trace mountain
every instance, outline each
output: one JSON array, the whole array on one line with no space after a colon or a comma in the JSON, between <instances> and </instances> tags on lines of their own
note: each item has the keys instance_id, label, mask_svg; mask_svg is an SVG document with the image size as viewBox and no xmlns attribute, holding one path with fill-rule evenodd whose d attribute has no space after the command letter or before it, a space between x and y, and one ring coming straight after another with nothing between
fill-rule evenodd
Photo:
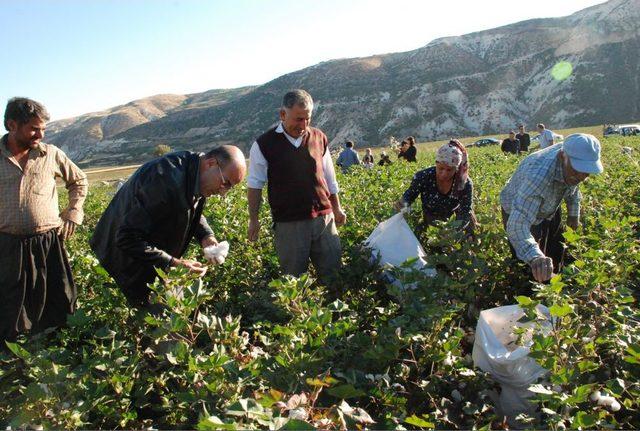
<instances>
[{"instance_id":1,"label":"mountain","mask_svg":"<svg viewBox=\"0 0 640 431\"><path fill-rule=\"evenodd\" d=\"M619 122L640 118L640 0L612 0L561 18L535 19L461 36L437 39L414 51L324 62L280 77L263 85L229 90L213 90L199 94L154 96L108 110L50 124L47 141L60 146L82 165L109 165L147 160L158 142L177 148L203 150L222 143L234 143L246 150L259 134L277 121L277 111L283 94L290 88L305 88L315 99L313 124L324 130L333 145L351 138L361 146L386 145L390 136L414 135L420 141L456 136L504 133L523 121L530 126L541 121L553 129L600 123ZM573 74L563 80L553 79L551 69L560 62L570 62Z\"/></svg>"}]
</instances>

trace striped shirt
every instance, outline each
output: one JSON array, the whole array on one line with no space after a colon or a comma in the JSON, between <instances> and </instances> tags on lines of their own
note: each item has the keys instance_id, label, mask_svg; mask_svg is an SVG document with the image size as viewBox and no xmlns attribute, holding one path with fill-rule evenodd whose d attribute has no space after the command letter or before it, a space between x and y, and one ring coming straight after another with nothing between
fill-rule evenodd
<instances>
[{"instance_id":1,"label":"striped shirt","mask_svg":"<svg viewBox=\"0 0 640 431\"><path fill-rule=\"evenodd\" d=\"M7 134L0 141L0 193L2 197L2 205L0 205L0 232L16 235L30 235L42 233L58 227L62 224L62 220L69 220L80 225L83 218L82 206L86 197L88 186L86 175L59 149L52 145L42 143L29 151L25 169L21 167L7 147ZM69 205L60 213L56 182L57 177L63 179L69 192Z\"/></svg>"},{"instance_id":2,"label":"striped shirt","mask_svg":"<svg viewBox=\"0 0 640 431\"><path fill-rule=\"evenodd\" d=\"M518 258L528 263L538 257L544 256L530 231L531 227L551 218L564 199L567 205L568 216L579 217L581 195L577 186L568 186L564 181L562 161L559 157L559 153L562 148L561 144L552 146L532 154L525 158L520 164L500 194L501 206L509 216L506 229L509 240L516 251Z\"/></svg>"}]
</instances>

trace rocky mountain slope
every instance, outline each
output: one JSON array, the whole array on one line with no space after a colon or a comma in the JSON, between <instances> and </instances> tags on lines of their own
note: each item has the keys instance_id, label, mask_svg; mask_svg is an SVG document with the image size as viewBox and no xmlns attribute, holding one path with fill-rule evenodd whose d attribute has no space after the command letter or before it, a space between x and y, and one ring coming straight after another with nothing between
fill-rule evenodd
<instances>
[{"instance_id":1,"label":"rocky mountain slope","mask_svg":"<svg viewBox=\"0 0 640 431\"><path fill-rule=\"evenodd\" d=\"M229 90L216 90L187 96L165 95L139 100L110 110L52 123L49 128L48 141L65 148L72 157L83 165L104 165L147 160L154 146L163 142L174 148L205 149L218 144L231 142L247 149L255 137L277 120L277 110L283 94L290 88L306 88L316 100L313 123L324 130L333 144L352 138L362 146L386 145L390 136L414 135L420 140L440 139L452 136L504 133L521 121L530 125L542 121L554 129L640 118L640 0L612 0L562 18L536 19L462 36L437 39L415 51L325 62L280 77L261 86ZM560 82L552 77L551 70L560 61L571 62L574 72Z\"/></svg>"}]
</instances>

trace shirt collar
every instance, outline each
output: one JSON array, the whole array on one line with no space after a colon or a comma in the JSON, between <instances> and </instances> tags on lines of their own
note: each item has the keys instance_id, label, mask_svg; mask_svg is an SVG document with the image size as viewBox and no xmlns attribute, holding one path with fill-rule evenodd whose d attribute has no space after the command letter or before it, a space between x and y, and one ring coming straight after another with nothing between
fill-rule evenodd
<instances>
[{"instance_id":1,"label":"shirt collar","mask_svg":"<svg viewBox=\"0 0 640 431\"><path fill-rule=\"evenodd\" d=\"M558 158L557 153L556 154L554 177L554 180L563 184L564 185L566 185L564 175L562 160Z\"/></svg>"},{"instance_id":2,"label":"shirt collar","mask_svg":"<svg viewBox=\"0 0 640 431\"><path fill-rule=\"evenodd\" d=\"M277 127L275 131L277 133L281 133L285 135L290 141L297 141L301 140L304 136L304 132L299 138L295 138L288 134L285 130L282 122L280 122Z\"/></svg>"}]
</instances>

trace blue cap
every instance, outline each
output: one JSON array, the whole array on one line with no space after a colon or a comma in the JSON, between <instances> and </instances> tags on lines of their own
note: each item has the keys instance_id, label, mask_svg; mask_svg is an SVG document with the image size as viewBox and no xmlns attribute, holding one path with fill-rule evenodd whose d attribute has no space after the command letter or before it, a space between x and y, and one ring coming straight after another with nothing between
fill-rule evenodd
<instances>
[{"instance_id":1,"label":"blue cap","mask_svg":"<svg viewBox=\"0 0 640 431\"><path fill-rule=\"evenodd\" d=\"M604 169L600 159L601 147L599 140L592 135L579 133L568 136L563 143L563 151L569 157L572 167L579 172L591 174L597 174L602 173Z\"/></svg>"}]
</instances>

